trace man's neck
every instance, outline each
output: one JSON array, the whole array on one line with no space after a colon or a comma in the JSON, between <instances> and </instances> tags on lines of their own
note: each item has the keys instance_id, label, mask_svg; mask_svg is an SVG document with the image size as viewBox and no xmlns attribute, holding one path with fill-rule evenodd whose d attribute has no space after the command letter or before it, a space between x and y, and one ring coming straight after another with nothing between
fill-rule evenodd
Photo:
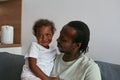
<instances>
[{"instance_id":1,"label":"man's neck","mask_svg":"<svg viewBox=\"0 0 120 80\"><path fill-rule=\"evenodd\" d=\"M66 54L64 54L63 59L63 60L67 62L68 61L72 61L78 58L81 54L80 53L76 53L76 55Z\"/></svg>"}]
</instances>

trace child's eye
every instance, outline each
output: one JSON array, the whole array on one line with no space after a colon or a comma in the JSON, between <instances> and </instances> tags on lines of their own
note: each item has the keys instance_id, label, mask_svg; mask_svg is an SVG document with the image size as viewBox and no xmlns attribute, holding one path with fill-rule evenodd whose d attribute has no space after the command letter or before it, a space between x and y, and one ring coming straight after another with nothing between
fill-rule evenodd
<instances>
[{"instance_id":1,"label":"child's eye","mask_svg":"<svg viewBox=\"0 0 120 80\"><path fill-rule=\"evenodd\" d=\"M46 36L51 36L51 34L46 34Z\"/></svg>"},{"instance_id":2,"label":"child's eye","mask_svg":"<svg viewBox=\"0 0 120 80\"><path fill-rule=\"evenodd\" d=\"M36 36L40 37L43 35L39 34Z\"/></svg>"}]
</instances>

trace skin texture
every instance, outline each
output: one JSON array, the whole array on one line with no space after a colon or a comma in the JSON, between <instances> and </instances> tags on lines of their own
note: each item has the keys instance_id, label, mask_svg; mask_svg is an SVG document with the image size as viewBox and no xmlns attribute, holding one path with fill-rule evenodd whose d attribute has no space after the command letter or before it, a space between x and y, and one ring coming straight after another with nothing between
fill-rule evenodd
<instances>
[{"instance_id":1,"label":"skin texture","mask_svg":"<svg viewBox=\"0 0 120 80\"><path fill-rule=\"evenodd\" d=\"M64 72L66 71L65 69L69 70L70 67L71 69L70 65L68 66L63 64L61 60L61 58L62 56L62 60L65 62L70 62L75 61L79 58L81 54L85 54L88 50L89 35L90 35L89 29L87 25L84 23L80 21L72 21L68 23L64 26L63 27L61 31L60 30L60 35L57 40L57 46L62 55L59 56L56 62L55 67L53 71L53 76L60 76L61 78L68 77L68 76L63 76ZM77 70L77 68L80 66L78 66L74 69ZM59 70L64 70L63 71L63 75L62 72L62 71ZM70 74L66 72L67 74L68 75ZM60 74L59 72L60 71ZM57 73L58 72L58 75Z\"/></svg>"},{"instance_id":2,"label":"skin texture","mask_svg":"<svg viewBox=\"0 0 120 80\"><path fill-rule=\"evenodd\" d=\"M39 28L38 28L36 33L35 34L37 40L39 44L46 48L49 48L49 45L52 40L53 34L51 30L51 27L49 26L43 26ZM42 71L36 64L37 62L38 61L34 58L29 57L28 59L29 63L29 66L32 72L38 77L43 80L60 80L57 78L53 77L49 77L43 72Z\"/></svg>"},{"instance_id":3,"label":"skin texture","mask_svg":"<svg viewBox=\"0 0 120 80\"><path fill-rule=\"evenodd\" d=\"M48 27L46 26L44 26L40 28L37 30L36 36L38 43L46 48L49 48L49 45L52 40L53 34L49 25Z\"/></svg>"},{"instance_id":4,"label":"skin texture","mask_svg":"<svg viewBox=\"0 0 120 80\"><path fill-rule=\"evenodd\" d=\"M63 57L63 60L66 61L71 61L75 59L80 56L78 48L79 49L81 45L81 43L77 43L73 42L73 36L75 35L76 31L76 30L71 27L68 26L64 26L60 33L60 35L58 39L57 40L58 45L57 45L60 52L61 52L65 53Z\"/></svg>"}]
</instances>

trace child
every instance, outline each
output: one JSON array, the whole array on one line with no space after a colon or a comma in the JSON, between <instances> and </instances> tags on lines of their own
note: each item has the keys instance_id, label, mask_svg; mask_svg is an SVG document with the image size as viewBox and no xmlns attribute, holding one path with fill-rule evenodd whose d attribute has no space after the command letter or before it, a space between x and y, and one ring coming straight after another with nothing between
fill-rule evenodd
<instances>
[{"instance_id":1,"label":"child","mask_svg":"<svg viewBox=\"0 0 120 80\"><path fill-rule=\"evenodd\" d=\"M57 78L52 77L50 78L49 76L53 67L55 57L57 52L56 53L56 49L50 46L49 45L52 40L52 38L56 29L55 30L54 24L53 22L46 19L41 19L36 22L35 23L33 27L33 33L35 36L37 40L37 42L32 42L32 44L28 52L28 54L26 54L25 59L25 63L23 67L23 70L21 76L21 80L48 80L52 79L55 80L53 79L57 80Z\"/></svg>"}]
</instances>

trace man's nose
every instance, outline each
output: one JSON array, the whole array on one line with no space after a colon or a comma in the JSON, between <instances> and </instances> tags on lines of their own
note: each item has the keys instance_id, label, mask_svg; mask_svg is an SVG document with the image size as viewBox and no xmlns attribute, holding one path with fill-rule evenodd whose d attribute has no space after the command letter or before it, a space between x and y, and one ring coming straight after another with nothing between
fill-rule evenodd
<instances>
[{"instance_id":1,"label":"man's nose","mask_svg":"<svg viewBox=\"0 0 120 80\"><path fill-rule=\"evenodd\" d=\"M57 38L57 42L59 42L59 38Z\"/></svg>"}]
</instances>

